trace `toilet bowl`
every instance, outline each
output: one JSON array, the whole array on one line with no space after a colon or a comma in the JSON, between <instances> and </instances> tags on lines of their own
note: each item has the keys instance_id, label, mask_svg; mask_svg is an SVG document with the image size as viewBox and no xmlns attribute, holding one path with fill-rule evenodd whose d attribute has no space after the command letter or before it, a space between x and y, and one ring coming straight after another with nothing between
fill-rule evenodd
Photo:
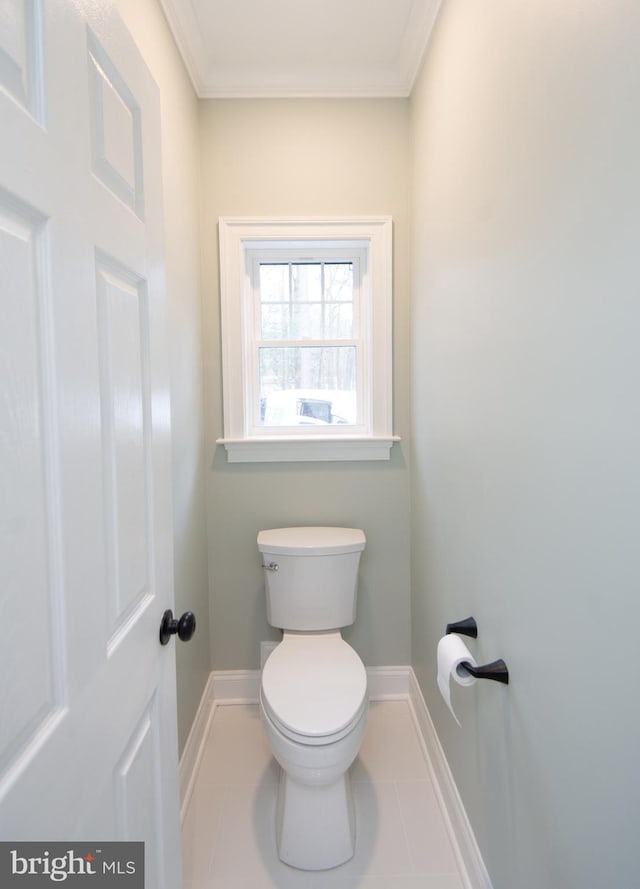
<instances>
[{"instance_id":1,"label":"toilet bowl","mask_svg":"<svg viewBox=\"0 0 640 889\"><path fill-rule=\"evenodd\" d=\"M352 858L355 848L355 821L348 771L360 748L367 718L367 684L365 668L357 654L341 637L339 631L325 634L285 633L282 641L268 658L263 671L260 696L261 714L270 748L281 769L276 826L276 840L280 858L292 866L307 870L322 870L337 866Z\"/></svg>"},{"instance_id":2,"label":"toilet bowl","mask_svg":"<svg viewBox=\"0 0 640 889\"><path fill-rule=\"evenodd\" d=\"M323 870L341 865L355 854L356 826L348 772L359 750L367 719L367 681L365 668L357 653L343 639L339 629L354 623L358 565L366 538L360 529L324 527L302 527L260 531L257 544L263 558L268 622L283 630L283 638L266 661L261 678L260 709L268 743L281 768L276 817L276 842L281 861L304 870Z\"/></svg>"}]
</instances>

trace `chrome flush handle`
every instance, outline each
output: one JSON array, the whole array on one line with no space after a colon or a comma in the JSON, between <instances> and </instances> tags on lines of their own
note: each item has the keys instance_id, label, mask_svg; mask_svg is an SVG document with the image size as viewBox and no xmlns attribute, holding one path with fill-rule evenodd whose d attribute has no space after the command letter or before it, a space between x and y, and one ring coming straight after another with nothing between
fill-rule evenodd
<instances>
[{"instance_id":1,"label":"chrome flush handle","mask_svg":"<svg viewBox=\"0 0 640 889\"><path fill-rule=\"evenodd\" d=\"M271 563L265 564L263 562L262 567L266 570L273 571L275 572L279 570L279 566L278 563L272 561Z\"/></svg>"}]
</instances>

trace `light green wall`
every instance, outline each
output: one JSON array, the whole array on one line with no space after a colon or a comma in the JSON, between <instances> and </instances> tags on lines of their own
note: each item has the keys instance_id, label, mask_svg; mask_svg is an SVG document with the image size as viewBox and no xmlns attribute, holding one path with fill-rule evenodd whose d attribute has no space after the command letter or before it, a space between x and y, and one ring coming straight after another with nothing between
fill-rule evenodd
<instances>
[{"instance_id":1,"label":"light green wall","mask_svg":"<svg viewBox=\"0 0 640 889\"><path fill-rule=\"evenodd\" d=\"M637 704L636 626L640 617L638 538L640 526L640 347L640 273L638 240L640 233L640 6L631 0L608 4L550 0L535 2L446 0L411 104L413 167L413 338L412 409L413 664L496 889L628 889L639 880L640 720ZM480 662L504 656L512 674L509 688L486 682L453 694L462 729L455 724L435 688L435 648L446 622L473 614L479 623L479 639L471 645Z\"/></svg>"},{"instance_id":2,"label":"light green wall","mask_svg":"<svg viewBox=\"0 0 640 889\"><path fill-rule=\"evenodd\" d=\"M409 489L405 442L394 445L389 463L227 464L225 450L214 442L222 433L217 224L218 216L392 215L394 222L394 353L395 433L405 437L409 427L408 368L409 314L408 265L408 101L391 100L212 100L201 103L203 157L202 208L205 297L205 347L208 473L207 500L209 526L212 662L219 669L259 667L259 642L277 635L266 623L261 564L255 541L260 528L306 524L341 524L364 528L368 543L362 559L357 621L344 635L368 664L407 664L410 656L409 523Z\"/></svg>"},{"instance_id":3,"label":"light green wall","mask_svg":"<svg viewBox=\"0 0 640 889\"><path fill-rule=\"evenodd\" d=\"M630 0L610 4L547 0L535 3L445 1L425 65L411 101L196 101L155 0L117 2L161 89L168 287L173 338L174 498L177 609L196 609L201 625L192 644L178 647L180 727L183 744L210 665L207 635L210 582L212 663L215 668L257 667L259 641L276 635L266 624L256 534L263 527L311 522L354 524L367 532L357 624L345 634L370 665L412 660L496 889L627 889L637 883L640 720L636 712L634 628L639 618L637 536L640 519L638 375L638 263L640 39L640 8ZM392 214L395 225L394 357L396 432L404 437L388 464L229 465L214 441L222 432L217 245L217 216L311 214ZM464 729L454 724L434 686L435 647L447 621L474 613L481 633L473 648L480 660L505 657L513 678L509 688L482 683L453 695ZM200 346L197 210L201 198L204 350ZM202 360L205 368L205 453L200 397ZM412 576L408 577L411 522ZM210 526L205 537L205 494Z\"/></svg>"},{"instance_id":4,"label":"light green wall","mask_svg":"<svg viewBox=\"0 0 640 889\"><path fill-rule=\"evenodd\" d=\"M179 736L180 749L184 747L210 668L206 530L204 488L204 428L202 394L202 340L198 218L199 174L199 132L198 103L157 0L117 0L117 7L159 87L161 112L165 239L171 384L175 614L193 609L198 619L198 630L190 643L176 645Z\"/></svg>"}]
</instances>

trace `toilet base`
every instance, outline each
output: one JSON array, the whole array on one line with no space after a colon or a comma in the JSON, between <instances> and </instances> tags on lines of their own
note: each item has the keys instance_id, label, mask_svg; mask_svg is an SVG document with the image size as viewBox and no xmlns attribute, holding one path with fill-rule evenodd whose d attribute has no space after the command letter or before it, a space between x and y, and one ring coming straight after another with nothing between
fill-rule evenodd
<instances>
[{"instance_id":1,"label":"toilet base","mask_svg":"<svg viewBox=\"0 0 640 889\"><path fill-rule=\"evenodd\" d=\"M302 870L324 870L338 866L352 858L355 850L355 818L348 771L332 784L310 786L297 783L281 768L278 793L277 816L277 846L280 859L287 864Z\"/></svg>"}]
</instances>

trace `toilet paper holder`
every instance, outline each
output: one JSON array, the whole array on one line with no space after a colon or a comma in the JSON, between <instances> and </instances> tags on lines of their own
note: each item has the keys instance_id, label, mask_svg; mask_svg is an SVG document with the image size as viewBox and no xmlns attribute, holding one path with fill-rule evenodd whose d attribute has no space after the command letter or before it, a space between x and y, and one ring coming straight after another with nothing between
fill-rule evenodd
<instances>
[{"instance_id":1,"label":"toilet paper holder","mask_svg":"<svg viewBox=\"0 0 640 889\"><path fill-rule=\"evenodd\" d=\"M471 616L471 617L452 623L447 624L446 629L446 635L453 633L460 635L464 635L476 638L478 634L477 625L475 618Z\"/></svg>"},{"instance_id":2,"label":"toilet paper holder","mask_svg":"<svg viewBox=\"0 0 640 889\"><path fill-rule=\"evenodd\" d=\"M475 667L465 660L458 667L465 670L476 678L483 679L489 679L500 682L504 684L509 684L509 675L507 666L503 659L499 659L488 664Z\"/></svg>"},{"instance_id":3,"label":"toilet paper holder","mask_svg":"<svg viewBox=\"0 0 640 889\"><path fill-rule=\"evenodd\" d=\"M503 659L499 659L490 663L479 666L475 666L464 660L459 666L476 678L488 679L500 682L504 684L509 684L509 674L507 666ZM459 621L447 624L446 631L447 635L452 633L469 636L476 639L478 635L477 624L473 616Z\"/></svg>"}]
</instances>

